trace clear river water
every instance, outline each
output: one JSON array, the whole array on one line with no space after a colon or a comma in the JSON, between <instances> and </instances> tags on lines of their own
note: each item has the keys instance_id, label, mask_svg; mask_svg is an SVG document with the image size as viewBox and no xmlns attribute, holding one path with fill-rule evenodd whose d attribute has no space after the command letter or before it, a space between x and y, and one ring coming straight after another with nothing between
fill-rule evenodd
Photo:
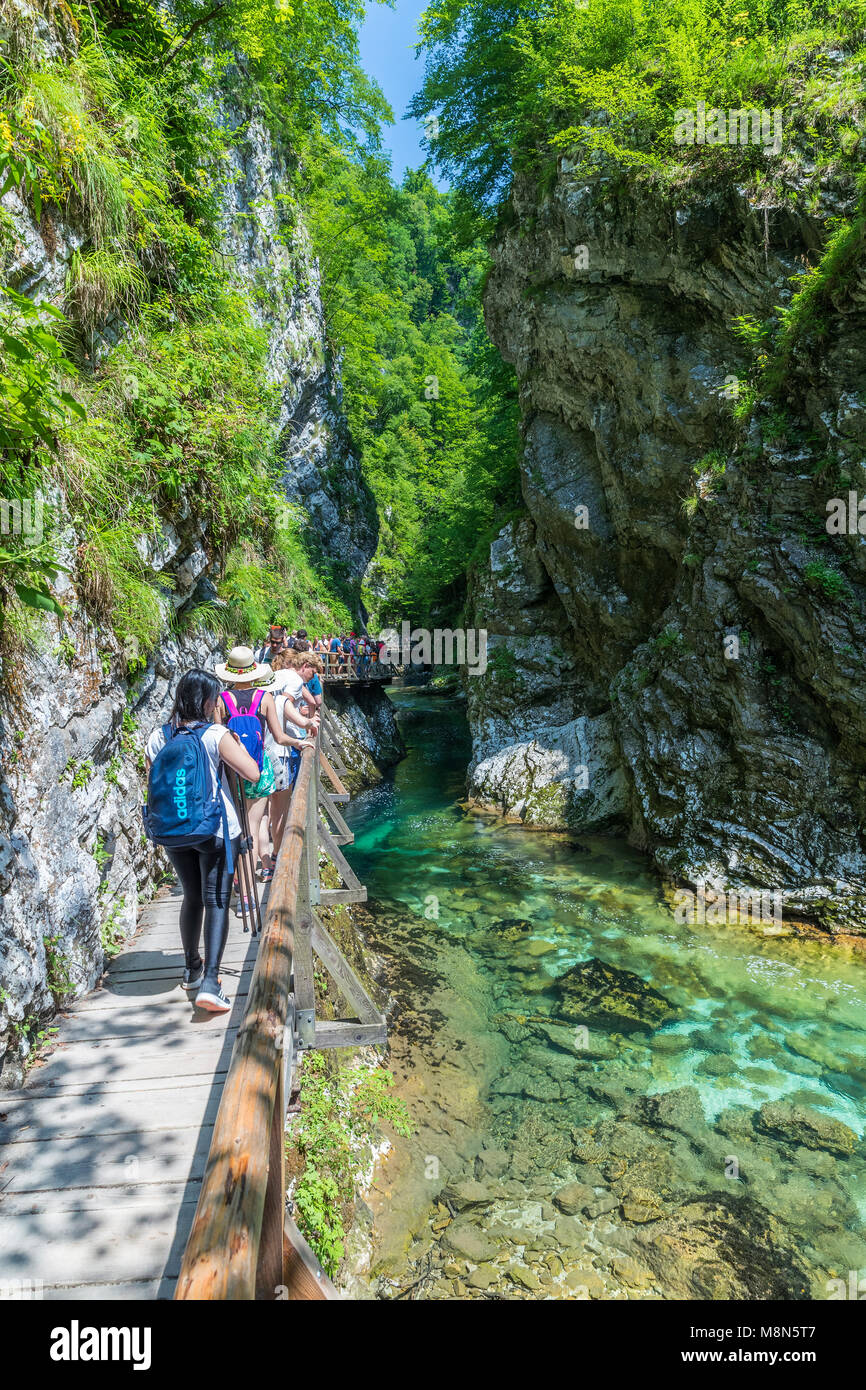
<instances>
[{"instance_id":1,"label":"clear river water","mask_svg":"<svg viewBox=\"0 0 866 1390\"><path fill-rule=\"evenodd\" d=\"M866 1293L866 955L850 946L789 935L763 935L761 927L678 925L645 858L621 840L524 830L462 806L470 745L462 705L419 689L392 693L409 752L391 779L359 795L348 810L356 842L346 853L370 893L362 928L392 999L389 1063L415 1128L383 1156L365 1198L372 1214L372 1259L356 1280L362 1295L390 1298L844 1298Z\"/></svg>"}]
</instances>

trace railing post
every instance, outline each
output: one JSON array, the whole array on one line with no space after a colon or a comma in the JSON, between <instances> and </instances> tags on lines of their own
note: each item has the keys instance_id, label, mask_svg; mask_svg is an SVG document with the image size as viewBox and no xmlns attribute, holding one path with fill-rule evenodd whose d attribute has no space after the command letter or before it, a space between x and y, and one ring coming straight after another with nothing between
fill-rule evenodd
<instances>
[{"instance_id":1,"label":"railing post","mask_svg":"<svg viewBox=\"0 0 866 1390\"><path fill-rule=\"evenodd\" d=\"M318 812L317 807L318 747L314 745L302 751L302 758L309 760L311 767L305 811L303 842L294 915L293 948L293 966L296 1026L299 1045L303 1048L313 1048L315 1040L315 1004L312 944L312 909L319 901L318 856Z\"/></svg>"},{"instance_id":2,"label":"railing post","mask_svg":"<svg viewBox=\"0 0 866 1390\"><path fill-rule=\"evenodd\" d=\"M314 755L314 763L307 806L307 841L309 848L307 865L309 876L309 900L311 906L318 906L320 902L319 850L319 791L320 745L317 737Z\"/></svg>"},{"instance_id":3,"label":"railing post","mask_svg":"<svg viewBox=\"0 0 866 1390\"><path fill-rule=\"evenodd\" d=\"M285 1285L284 1243L283 1238L286 1202L285 1128L284 1078L285 1056L283 1053L279 1066L270 1135L268 1170L255 1281L255 1301L270 1301L276 1299Z\"/></svg>"}]
</instances>

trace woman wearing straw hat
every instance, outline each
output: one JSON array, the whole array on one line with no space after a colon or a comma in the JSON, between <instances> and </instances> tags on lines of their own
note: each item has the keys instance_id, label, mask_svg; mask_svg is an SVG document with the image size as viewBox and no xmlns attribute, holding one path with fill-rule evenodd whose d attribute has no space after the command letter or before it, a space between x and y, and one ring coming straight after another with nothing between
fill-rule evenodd
<instances>
[{"instance_id":1,"label":"woman wearing straw hat","mask_svg":"<svg viewBox=\"0 0 866 1390\"><path fill-rule=\"evenodd\" d=\"M273 880L276 860L281 844L292 792L307 731L290 723L287 706L294 707L283 689L279 685L280 673L287 669L292 658L297 659L298 653L287 651L274 655L269 689L273 696L281 726L290 737L290 746L276 744L268 728L265 738L265 745L275 771L275 787L268 801L268 813L273 849L272 854L265 827L267 818L263 819L259 840L262 868L262 882Z\"/></svg>"},{"instance_id":2,"label":"woman wearing straw hat","mask_svg":"<svg viewBox=\"0 0 866 1390\"><path fill-rule=\"evenodd\" d=\"M216 676L232 689L224 690L217 703L215 718L222 724L228 725L230 720L238 715L251 714L258 718L262 736L262 773L257 783L244 782L244 791L249 802L248 817L252 846L247 856L248 874L246 882L252 884L261 822L270 797L275 787L274 769L265 747L265 732L269 732L275 744L291 748L294 740L282 727L273 696L265 687L274 680L270 665L257 662L252 648L236 647L230 651L225 662L215 666ZM241 876L236 874L239 900L235 910L238 917L251 910L251 904L244 896Z\"/></svg>"}]
</instances>

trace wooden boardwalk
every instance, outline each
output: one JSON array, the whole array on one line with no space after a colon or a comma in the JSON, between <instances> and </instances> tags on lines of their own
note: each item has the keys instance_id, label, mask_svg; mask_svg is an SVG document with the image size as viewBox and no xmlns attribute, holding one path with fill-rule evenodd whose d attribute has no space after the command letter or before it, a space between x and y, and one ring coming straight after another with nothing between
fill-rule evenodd
<instances>
[{"instance_id":1,"label":"wooden boardwalk","mask_svg":"<svg viewBox=\"0 0 866 1390\"><path fill-rule=\"evenodd\" d=\"M219 1016L196 1009L180 986L184 964L179 931L179 892L157 899L145 909L137 932L111 964L102 986L78 1002L60 1023L56 1046L46 1062L33 1068L22 1091L0 1092L0 1289L6 1281L41 1280L44 1299L171 1298L199 1195L213 1128L238 1026L244 1013L258 944L232 915L221 976L234 1008Z\"/></svg>"},{"instance_id":2,"label":"wooden boardwalk","mask_svg":"<svg viewBox=\"0 0 866 1390\"><path fill-rule=\"evenodd\" d=\"M63 1015L50 1057L33 1067L22 1090L0 1093L0 1296L56 1299L336 1299L340 1297L293 1220L286 1190L285 1118L298 1056L303 1049L385 1044L388 1026L322 922L320 908L366 900L366 893L340 849L354 839L338 807L351 798L342 781L341 737L323 703L321 737L302 754L274 879L262 896L263 935L257 941L231 916L221 975L233 1008L223 1016L197 1010L181 986L184 964L179 932L180 891L165 894L146 908L135 934L108 968L102 984ZM317 1020L313 956L333 978L354 1020ZM342 887L321 886L320 853L331 860Z\"/></svg>"}]
</instances>

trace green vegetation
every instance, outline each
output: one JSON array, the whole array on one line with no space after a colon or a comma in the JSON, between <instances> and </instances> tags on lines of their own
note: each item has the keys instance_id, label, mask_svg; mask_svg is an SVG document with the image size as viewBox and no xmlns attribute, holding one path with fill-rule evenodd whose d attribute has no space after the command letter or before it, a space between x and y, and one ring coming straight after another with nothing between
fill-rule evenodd
<instances>
[{"instance_id":1,"label":"green vegetation","mask_svg":"<svg viewBox=\"0 0 866 1390\"><path fill-rule=\"evenodd\" d=\"M389 1094L394 1079L386 1069L331 1067L324 1053L313 1051L305 1054L300 1074L301 1111L286 1137L291 1167L299 1155L302 1165L292 1194L302 1230L329 1275L334 1275L343 1257L345 1236L357 1183L368 1166L372 1155L372 1141L380 1123L387 1122L398 1135L409 1136L411 1129L405 1103Z\"/></svg>"},{"instance_id":2,"label":"green vegetation","mask_svg":"<svg viewBox=\"0 0 866 1390\"><path fill-rule=\"evenodd\" d=\"M519 669L516 655L512 649L503 645L498 645L488 655L488 670L492 672L496 681L501 684L512 684L517 680Z\"/></svg>"},{"instance_id":3,"label":"green vegetation","mask_svg":"<svg viewBox=\"0 0 866 1390\"><path fill-rule=\"evenodd\" d=\"M515 172L535 179L541 200L550 193L560 155L582 174L604 173L598 196L613 201L626 180L652 183L680 207L685 184L709 193L722 179L738 183L756 208L787 204L824 222L825 242L814 262L792 275L785 299L764 323L742 318L734 324L750 361L732 412L738 421L747 422L760 399L783 393L798 348L807 362L810 346L827 331L828 312L846 287L857 287L866 239L866 178L862 158L866 95L861 74L866 56L866 13L862 0L769 0L748 8L718 0L593 0L585 6L570 0L431 0L421 27L427 62L424 83L411 108L418 117L433 121L429 152L458 189L458 220L467 241L509 224L514 214L506 201ZM765 138L730 141L728 111L780 112L780 145L768 167ZM706 103L706 141L688 140L683 117ZM840 216L836 199L841 190L852 210ZM684 508L690 516L698 503L690 498ZM832 178L837 193L825 194ZM716 111L726 123L712 123Z\"/></svg>"},{"instance_id":4,"label":"green vegetation","mask_svg":"<svg viewBox=\"0 0 866 1390\"><path fill-rule=\"evenodd\" d=\"M59 521L71 519L81 537L73 576L78 594L96 625L113 630L133 676L173 615L165 579L150 566L168 522L194 516L204 548L222 570L217 592L182 619L231 639L258 637L270 618L322 628L350 626L359 598L339 562L326 562L304 518L281 497L277 392L265 385L267 342L252 313L272 298L268 285L239 283L221 252L219 201L231 146L247 139L247 125L230 130L214 109L217 88L241 110L256 108L287 157L285 182L273 208L281 242L294 252L302 204L320 256L329 329L345 370L345 398L352 431L383 522L378 568L389 591L385 616L425 619L436 605L453 611L462 599L462 574L516 495L516 395L513 380L484 334L479 295L489 262L483 250L456 247L454 198L439 194L423 172L395 188L379 145L379 122L391 115L381 93L359 68L357 37L363 0L314 0L303 7L243 0L206 12L183 0L169 12L132 0L132 5L64 6L66 49L48 62L33 61L24 19L10 19L14 62L0 72L0 179L27 197L49 243L61 218L85 233L70 262L62 311L8 295L0 307L0 391L9 403L6 447L0 478L4 496L62 493ZM0 581L7 597L66 616L48 588L58 573L51 532L41 542L0 552ZM283 290L306 289L303 258L294 257ZM96 349L104 330L122 330L117 347ZM0 227L0 262L7 253L5 220Z\"/></svg>"},{"instance_id":5,"label":"green vegetation","mask_svg":"<svg viewBox=\"0 0 866 1390\"><path fill-rule=\"evenodd\" d=\"M822 561L816 561L806 564L804 571L804 575L808 583L820 589L828 599L835 600L841 597L846 591L846 582L844 577L839 571Z\"/></svg>"},{"instance_id":6,"label":"green vegetation","mask_svg":"<svg viewBox=\"0 0 866 1390\"><path fill-rule=\"evenodd\" d=\"M668 624L660 634L651 639L652 645L659 651L663 651L684 646L685 640L682 633L672 624Z\"/></svg>"},{"instance_id":7,"label":"green vegetation","mask_svg":"<svg viewBox=\"0 0 866 1390\"><path fill-rule=\"evenodd\" d=\"M53 995L56 1007L60 1008L65 1000L75 990L75 981L71 971L71 963L60 948L61 938L59 934L43 937L43 943L46 959L46 977L49 989Z\"/></svg>"},{"instance_id":8,"label":"green vegetation","mask_svg":"<svg viewBox=\"0 0 866 1390\"><path fill-rule=\"evenodd\" d=\"M61 780L69 779L72 790L76 790L86 787L92 778L94 770L91 762L87 759L78 764L74 759L70 759L61 773Z\"/></svg>"},{"instance_id":9,"label":"green vegetation","mask_svg":"<svg viewBox=\"0 0 866 1390\"><path fill-rule=\"evenodd\" d=\"M255 101L278 139L291 141L296 161L323 141L337 141L350 150L373 135L388 106L358 67L356 29L364 10L360 0L325 0L299 7L246 0L208 13L182 1L169 12L132 0L132 5L64 6L56 24L66 49L49 62L33 61L27 17L9 14L11 61L0 72L0 183L27 197L49 247L61 217L85 234L71 259L63 310L5 292L0 303L0 397L2 401L0 484L7 499L62 493L61 511L80 535L73 580L93 621L114 630L134 674L171 614L165 583L147 564L147 548L179 514L197 519L204 548L224 566L226 589L218 627L230 637L255 637L274 614L345 625L353 597L335 577L317 571L299 520L281 505L275 393L265 386L266 341L220 250L216 195L228 175L224 154L247 130L225 130L212 105L217 86L241 108ZM48 588L57 576L56 547L50 531L35 545L25 538L0 551L0 584L13 618L16 603L66 616ZM108 326L127 330L113 351L95 356L95 336ZM7 261L10 231L5 215L0 226L0 262Z\"/></svg>"},{"instance_id":10,"label":"green vegetation","mask_svg":"<svg viewBox=\"0 0 866 1390\"><path fill-rule=\"evenodd\" d=\"M698 175L761 173L764 158L760 145L676 143L677 111L694 110L701 100L711 109L782 109L784 147L807 146L820 171L858 168L857 149L863 114L863 88L857 58L862 59L864 9L859 0L834 6L827 0L769 0L747 9L715 0L661 0L649 7L638 0L593 0L585 7L568 0L542 0L528 7L523 0L432 0L425 13L422 32L427 58L425 82L411 109L420 118L438 117L431 149L440 167L452 176L473 212L492 216L509 188L515 169L532 171L543 193L560 151L587 171L608 160L623 170L676 182ZM845 65L826 56L834 49L850 58Z\"/></svg>"},{"instance_id":11,"label":"green vegetation","mask_svg":"<svg viewBox=\"0 0 866 1390\"><path fill-rule=\"evenodd\" d=\"M108 914L100 926L100 939L104 954L110 958L117 954L121 950L125 939L122 928L121 920L125 907L125 896L121 897L113 902Z\"/></svg>"},{"instance_id":12,"label":"green vegetation","mask_svg":"<svg viewBox=\"0 0 866 1390\"><path fill-rule=\"evenodd\" d=\"M104 838L101 833L97 833L96 839L93 852L93 857L101 874L105 867L110 861L112 857L112 852L106 849Z\"/></svg>"},{"instance_id":13,"label":"green vegetation","mask_svg":"<svg viewBox=\"0 0 866 1390\"><path fill-rule=\"evenodd\" d=\"M376 622L408 620L423 623L456 611L463 600L462 576L513 511L518 498L516 378L491 345L483 323L481 292L491 262L482 247L459 248L455 196L440 194L424 171L408 173L399 189L392 186L388 165L378 158L353 159L336 150L321 164L310 195L313 238L322 265L325 301L331 328L343 352L345 396L351 429L379 509L380 527L376 586L364 596Z\"/></svg>"}]
</instances>

